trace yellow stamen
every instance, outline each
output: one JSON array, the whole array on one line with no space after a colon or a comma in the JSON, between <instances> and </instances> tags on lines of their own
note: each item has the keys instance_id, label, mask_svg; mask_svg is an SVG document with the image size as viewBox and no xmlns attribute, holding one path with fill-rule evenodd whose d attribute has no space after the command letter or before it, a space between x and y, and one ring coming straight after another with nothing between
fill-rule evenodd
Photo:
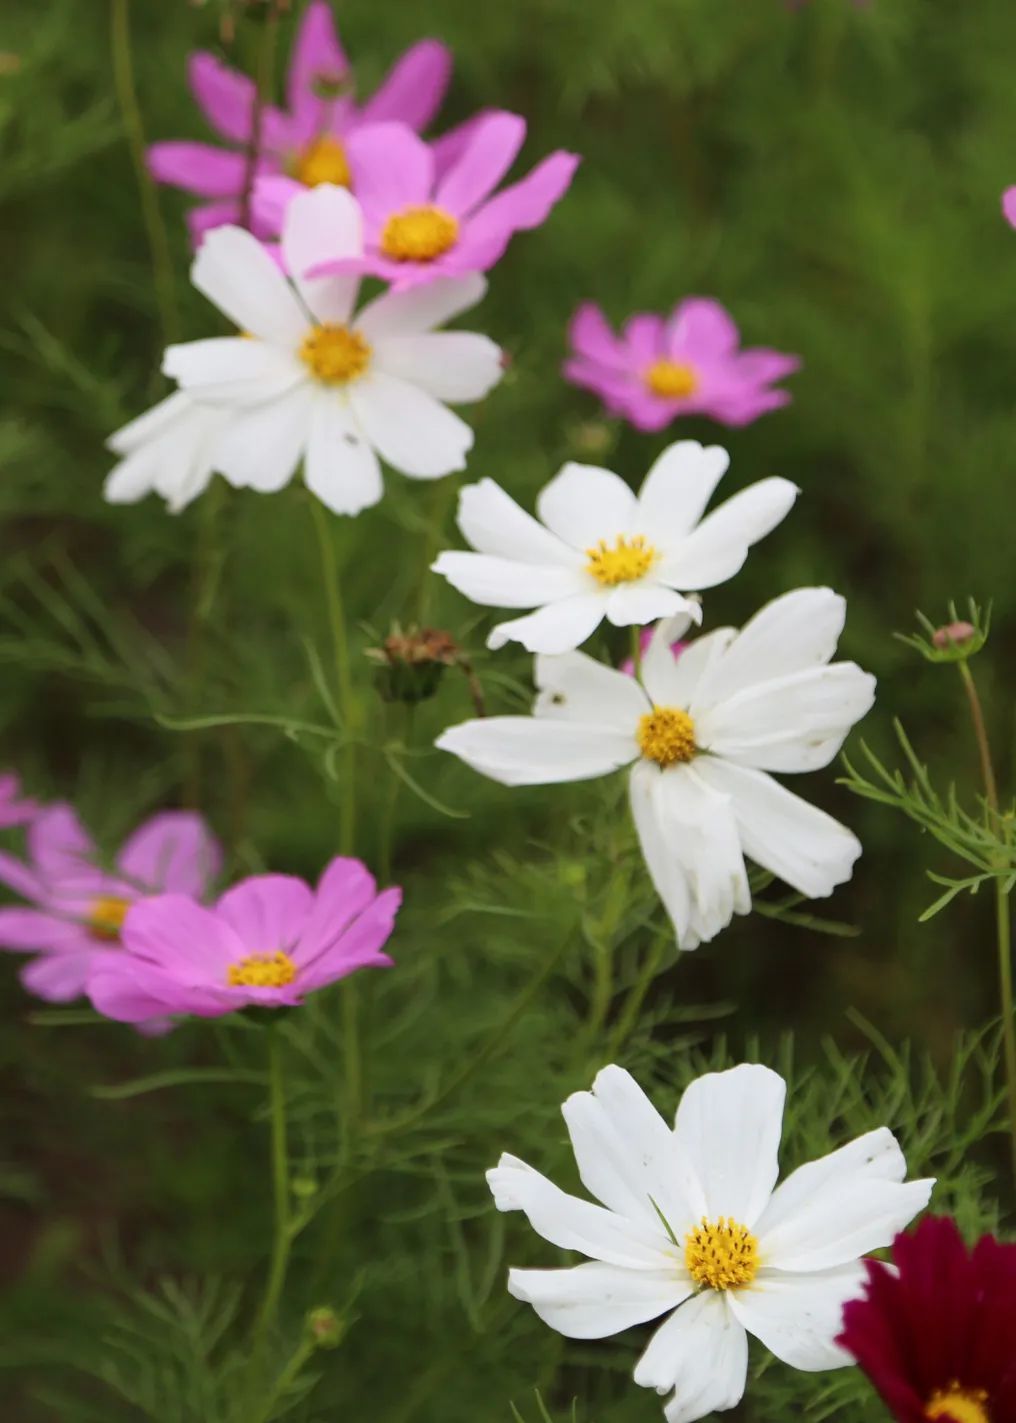
<instances>
[{"instance_id":1,"label":"yellow stamen","mask_svg":"<svg viewBox=\"0 0 1016 1423\"><path fill-rule=\"evenodd\" d=\"M362 375L370 363L371 347L360 334L344 326L325 323L312 329L302 343L299 355L318 380L330 384L339 384L351 381Z\"/></svg>"},{"instance_id":2,"label":"yellow stamen","mask_svg":"<svg viewBox=\"0 0 1016 1423\"><path fill-rule=\"evenodd\" d=\"M344 147L339 140L330 135L321 135L310 143L298 156L293 165L293 176L309 188L326 183L348 188L351 183L351 175Z\"/></svg>"},{"instance_id":3,"label":"yellow stamen","mask_svg":"<svg viewBox=\"0 0 1016 1423\"><path fill-rule=\"evenodd\" d=\"M100 896L90 904L87 915L87 925L92 935L98 939L114 941L118 940L127 913L130 907L130 901L114 896Z\"/></svg>"},{"instance_id":4,"label":"yellow stamen","mask_svg":"<svg viewBox=\"0 0 1016 1423\"><path fill-rule=\"evenodd\" d=\"M459 220L439 207L428 205L408 207L388 218L382 232L380 246L385 255L397 261L430 261L449 250L456 242L459 232Z\"/></svg>"},{"instance_id":5,"label":"yellow stamen","mask_svg":"<svg viewBox=\"0 0 1016 1423\"><path fill-rule=\"evenodd\" d=\"M655 362L645 371L644 378L646 384L652 393L665 399L676 399L685 398L695 394L699 387L699 378L694 368L689 364L662 359Z\"/></svg>"},{"instance_id":6,"label":"yellow stamen","mask_svg":"<svg viewBox=\"0 0 1016 1423\"><path fill-rule=\"evenodd\" d=\"M695 726L692 717L681 708L658 707L640 717L637 733L637 740L643 756L663 767L692 760L696 753Z\"/></svg>"},{"instance_id":7,"label":"yellow stamen","mask_svg":"<svg viewBox=\"0 0 1016 1423\"><path fill-rule=\"evenodd\" d=\"M720 1216L714 1223L703 1217L700 1225L689 1231L685 1238L685 1265L698 1286L719 1290L736 1289L745 1286L753 1280L759 1267L758 1243L747 1227L732 1219Z\"/></svg>"},{"instance_id":8,"label":"yellow stamen","mask_svg":"<svg viewBox=\"0 0 1016 1423\"><path fill-rule=\"evenodd\" d=\"M252 954L229 966L227 974L227 983L231 986L264 987L276 988L286 986L295 979L297 970L292 960L284 951L279 950L271 954Z\"/></svg>"},{"instance_id":9,"label":"yellow stamen","mask_svg":"<svg viewBox=\"0 0 1016 1423\"><path fill-rule=\"evenodd\" d=\"M659 557L657 550L642 536L627 537L622 535L617 537L612 548L603 539L595 546L585 550L588 559L587 570L602 585L612 587L622 583L636 581L647 574Z\"/></svg>"},{"instance_id":10,"label":"yellow stamen","mask_svg":"<svg viewBox=\"0 0 1016 1423\"><path fill-rule=\"evenodd\" d=\"M988 1393L982 1389L967 1389L954 1382L948 1389L935 1391L925 1409L925 1417L930 1420L942 1419L946 1423L992 1423L988 1407Z\"/></svg>"}]
</instances>

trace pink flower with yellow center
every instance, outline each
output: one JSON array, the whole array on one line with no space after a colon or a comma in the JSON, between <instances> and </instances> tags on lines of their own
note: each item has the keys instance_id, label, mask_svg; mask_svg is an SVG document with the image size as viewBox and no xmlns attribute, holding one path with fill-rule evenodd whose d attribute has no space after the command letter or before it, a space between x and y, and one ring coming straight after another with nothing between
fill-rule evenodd
<instances>
[{"instance_id":1,"label":"pink flower with yellow center","mask_svg":"<svg viewBox=\"0 0 1016 1423\"><path fill-rule=\"evenodd\" d=\"M142 897L169 890L199 898L205 896L221 865L221 849L200 815L175 810L154 815L130 835L110 865L104 864L94 842L70 805L56 804L39 811L27 830L27 860L0 852L0 881L32 906L0 908L0 947L34 955L21 974L23 985L35 995L52 1002L68 1002L82 995L95 955L119 945L122 927L130 906Z\"/></svg>"},{"instance_id":2,"label":"pink flower with yellow center","mask_svg":"<svg viewBox=\"0 0 1016 1423\"><path fill-rule=\"evenodd\" d=\"M123 925L123 952L101 955L93 964L87 991L96 1010L113 1019L136 1024L163 1015L219 1016L251 1006L280 1008L299 1004L307 994L363 968L390 966L392 961L382 950L392 932L402 896L398 887L378 892L374 879L359 860L340 857L330 861L314 891L302 879L278 873L251 877L230 888L211 909L182 894L159 895L131 908Z\"/></svg>"},{"instance_id":3,"label":"pink flower with yellow center","mask_svg":"<svg viewBox=\"0 0 1016 1423\"><path fill-rule=\"evenodd\" d=\"M450 76L452 58L446 47L433 39L422 40L400 57L372 96L357 104L353 71L340 43L329 3L313 0L301 21L289 66L285 109L266 105L259 118L258 174L287 174L303 188L325 183L348 187L351 175L346 146L349 138L362 125L397 120L415 131L426 127L441 104ZM242 196L249 182L249 149L254 140L255 81L224 65L212 53L198 52L189 59L189 82L196 102L215 131L230 144L229 148L188 141L159 142L149 148L148 167L158 182L174 185L205 200L187 216L194 242L215 226L242 221ZM447 136L453 152L458 135Z\"/></svg>"},{"instance_id":4,"label":"pink flower with yellow center","mask_svg":"<svg viewBox=\"0 0 1016 1423\"><path fill-rule=\"evenodd\" d=\"M790 394L773 384L800 368L800 358L766 348L741 349L738 329L724 307L708 298L689 298L678 304L668 318L643 312L631 317L616 336L598 307L586 302L577 310L569 329L571 353L562 370L568 382L598 394L608 412L647 432L661 431L682 415L702 415L729 426L740 426L790 402Z\"/></svg>"}]
</instances>

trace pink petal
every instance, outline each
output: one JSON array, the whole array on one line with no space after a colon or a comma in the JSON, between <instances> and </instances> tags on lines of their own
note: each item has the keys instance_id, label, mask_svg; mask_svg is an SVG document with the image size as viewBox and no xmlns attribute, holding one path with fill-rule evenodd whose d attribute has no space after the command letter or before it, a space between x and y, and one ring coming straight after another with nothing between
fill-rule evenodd
<instances>
[{"instance_id":1,"label":"pink petal","mask_svg":"<svg viewBox=\"0 0 1016 1423\"><path fill-rule=\"evenodd\" d=\"M598 395L612 411L616 412L632 395L632 381L629 376L609 371L602 366L579 360L571 360L564 363L562 370L566 380L581 388L587 389Z\"/></svg>"},{"instance_id":2,"label":"pink petal","mask_svg":"<svg viewBox=\"0 0 1016 1423\"><path fill-rule=\"evenodd\" d=\"M499 233L529 230L540 225L569 187L581 158L576 155L559 150L541 162L525 178L501 191L477 212L470 225L477 240Z\"/></svg>"},{"instance_id":3,"label":"pink petal","mask_svg":"<svg viewBox=\"0 0 1016 1423\"><path fill-rule=\"evenodd\" d=\"M247 951L229 924L216 913L179 894L166 894L142 900L132 906L126 917L121 936L124 956L134 956L157 966L178 982L190 986L225 988L227 967L244 957Z\"/></svg>"},{"instance_id":4,"label":"pink petal","mask_svg":"<svg viewBox=\"0 0 1016 1423\"><path fill-rule=\"evenodd\" d=\"M38 875L26 864L6 852L0 851L0 882L24 898L33 901L45 900L46 891Z\"/></svg>"},{"instance_id":5,"label":"pink petal","mask_svg":"<svg viewBox=\"0 0 1016 1423\"><path fill-rule=\"evenodd\" d=\"M396 119L417 131L427 126L440 106L451 76L452 56L447 47L434 39L424 39L413 46L398 59L370 100L363 105L361 112L362 121L372 123Z\"/></svg>"},{"instance_id":6,"label":"pink petal","mask_svg":"<svg viewBox=\"0 0 1016 1423\"><path fill-rule=\"evenodd\" d=\"M749 384L763 384L778 380L797 371L802 363L797 356L763 348L753 348L742 353L734 362L734 375Z\"/></svg>"},{"instance_id":7,"label":"pink petal","mask_svg":"<svg viewBox=\"0 0 1016 1423\"><path fill-rule=\"evenodd\" d=\"M223 1015L235 1006L225 990L221 992L180 982L170 973L155 964L121 953L110 952L96 955L88 973L86 992L96 1011L113 1020L131 1023L151 1022L167 1015L186 1014L209 1017Z\"/></svg>"},{"instance_id":8,"label":"pink petal","mask_svg":"<svg viewBox=\"0 0 1016 1423\"><path fill-rule=\"evenodd\" d=\"M1005 217L1012 227L1016 227L1016 186L1008 188L1003 194L1002 199L1002 210Z\"/></svg>"},{"instance_id":9,"label":"pink petal","mask_svg":"<svg viewBox=\"0 0 1016 1423\"><path fill-rule=\"evenodd\" d=\"M250 877L230 889L218 901L216 911L231 927L244 946L244 954L269 954L279 950L288 951L299 938L307 923L314 905L314 896L309 886L297 877L279 874L269 874Z\"/></svg>"},{"instance_id":10,"label":"pink petal","mask_svg":"<svg viewBox=\"0 0 1016 1423\"><path fill-rule=\"evenodd\" d=\"M570 323L568 330L568 339L576 353L591 362L600 364L618 372L625 371L630 367L625 346L617 338L607 322L601 310L591 302L584 302L577 310Z\"/></svg>"},{"instance_id":11,"label":"pink petal","mask_svg":"<svg viewBox=\"0 0 1016 1423\"><path fill-rule=\"evenodd\" d=\"M474 130L492 114L500 111L486 108L452 128L439 137L432 140L430 145L434 161L436 176L440 179L457 163L468 146L472 138Z\"/></svg>"},{"instance_id":12,"label":"pink petal","mask_svg":"<svg viewBox=\"0 0 1016 1423\"><path fill-rule=\"evenodd\" d=\"M13 773L0 774L0 828L7 828L25 823L33 818L40 808L36 802L30 799L21 798L21 785L19 777Z\"/></svg>"},{"instance_id":13,"label":"pink petal","mask_svg":"<svg viewBox=\"0 0 1016 1423\"><path fill-rule=\"evenodd\" d=\"M195 99L213 128L224 137L240 144L246 144L251 136L253 107L256 99L256 86L252 80L225 65L213 53L197 52L190 57L188 68L189 84Z\"/></svg>"},{"instance_id":14,"label":"pink petal","mask_svg":"<svg viewBox=\"0 0 1016 1423\"><path fill-rule=\"evenodd\" d=\"M623 329L623 338L628 351L630 363L639 371L664 355L665 323L662 317L648 313L638 313L629 318Z\"/></svg>"},{"instance_id":15,"label":"pink petal","mask_svg":"<svg viewBox=\"0 0 1016 1423\"><path fill-rule=\"evenodd\" d=\"M124 844L118 858L119 871L145 893L168 891L203 898L222 867L222 851L202 817L194 812L172 811L155 815L141 825Z\"/></svg>"},{"instance_id":16,"label":"pink petal","mask_svg":"<svg viewBox=\"0 0 1016 1423\"><path fill-rule=\"evenodd\" d=\"M762 415L789 404L792 399L790 393L782 390L763 391L747 393L743 397L714 402L705 407L704 412L719 422L731 427L739 428L751 423Z\"/></svg>"},{"instance_id":17,"label":"pink petal","mask_svg":"<svg viewBox=\"0 0 1016 1423\"><path fill-rule=\"evenodd\" d=\"M399 888L391 888L384 891L363 911L352 925L300 972L298 981L302 992L310 991L337 980L362 967L391 965L392 960L380 951L393 931L395 918L401 903L402 893Z\"/></svg>"},{"instance_id":18,"label":"pink petal","mask_svg":"<svg viewBox=\"0 0 1016 1423\"><path fill-rule=\"evenodd\" d=\"M96 847L73 808L66 804L59 803L42 811L29 828L27 840L30 861L43 881L51 887L68 883L77 888L80 884L90 888L97 874L93 864L97 853Z\"/></svg>"},{"instance_id":19,"label":"pink petal","mask_svg":"<svg viewBox=\"0 0 1016 1423\"><path fill-rule=\"evenodd\" d=\"M409 206L425 204L429 201L433 182L433 159L428 145L407 127L398 123L384 123L367 126L350 135L346 147L355 192L368 222L381 227L388 216Z\"/></svg>"},{"instance_id":20,"label":"pink petal","mask_svg":"<svg viewBox=\"0 0 1016 1423\"><path fill-rule=\"evenodd\" d=\"M253 214L261 230L274 236L281 233L289 203L297 196L309 190L302 183L286 175L270 175L258 178L253 190Z\"/></svg>"},{"instance_id":21,"label":"pink petal","mask_svg":"<svg viewBox=\"0 0 1016 1423\"><path fill-rule=\"evenodd\" d=\"M330 5L323 0L314 0L304 14L294 45L287 78L287 101L293 120L295 138L306 143L318 134L332 128L330 121L336 100L348 107L342 96L330 95L325 90L338 88L351 80L350 65L339 40Z\"/></svg>"},{"instance_id":22,"label":"pink petal","mask_svg":"<svg viewBox=\"0 0 1016 1423\"><path fill-rule=\"evenodd\" d=\"M201 196L212 197L226 197L243 193L248 161L244 155L216 148L203 143L184 141L170 141L153 144L148 148L148 167L155 181L172 185Z\"/></svg>"},{"instance_id":23,"label":"pink petal","mask_svg":"<svg viewBox=\"0 0 1016 1423\"><path fill-rule=\"evenodd\" d=\"M324 952L339 938L350 923L371 904L377 893L376 882L364 864L355 858L340 856L329 862L319 879L311 912L293 956L295 963L305 965Z\"/></svg>"},{"instance_id":24,"label":"pink petal","mask_svg":"<svg viewBox=\"0 0 1016 1423\"><path fill-rule=\"evenodd\" d=\"M727 355L737 350L740 339L737 327L723 306L712 299L691 297L681 302L674 310L667 325L665 351L672 357L717 357Z\"/></svg>"},{"instance_id":25,"label":"pink petal","mask_svg":"<svg viewBox=\"0 0 1016 1423\"><path fill-rule=\"evenodd\" d=\"M438 187L434 198L436 205L458 216L469 213L493 191L510 168L525 139L526 123L520 116L505 112L497 112L474 124L469 140L457 162L447 173Z\"/></svg>"},{"instance_id":26,"label":"pink petal","mask_svg":"<svg viewBox=\"0 0 1016 1423\"><path fill-rule=\"evenodd\" d=\"M41 954L23 968L20 975L23 986L34 995L46 1001L61 1003L70 1002L84 994L95 951L81 952L58 952Z\"/></svg>"},{"instance_id":27,"label":"pink petal","mask_svg":"<svg viewBox=\"0 0 1016 1423\"><path fill-rule=\"evenodd\" d=\"M95 946L87 932L81 925L56 915L33 909L3 908L0 912L0 948L18 951L42 951L65 952L71 949L82 949Z\"/></svg>"},{"instance_id":28,"label":"pink petal","mask_svg":"<svg viewBox=\"0 0 1016 1423\"><path fill-rule=\"evenodd\" d=\"M186 216L186 220L191 239L192 246L198 247L206 233L220 226L230 224L239 224L243 218L239 198L228 198L200 205L189 210Z\"/></svg>"}]
</instances>

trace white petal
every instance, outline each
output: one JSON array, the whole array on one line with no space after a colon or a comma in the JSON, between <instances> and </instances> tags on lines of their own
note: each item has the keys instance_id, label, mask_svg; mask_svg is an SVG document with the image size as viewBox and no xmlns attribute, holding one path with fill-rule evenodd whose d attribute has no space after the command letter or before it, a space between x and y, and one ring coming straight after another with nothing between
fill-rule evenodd
<instances>
[{"instance_id":1,"label":"white petal","mask_svg":"<svg viewBox=\"0 0 1016 1423\"><path fill-rule=\"evenodd\" d=\"M420 387L438 400L454 403L467 403L481 400L498 384L504 373L501 349L486 336L470 332L453 331L390 337L374 346L374 360L376 368Z\"/></svg>"},{"instance_id":2,"label":"white petal","mask_svg":"<svg viewBox=\"0 0 1016 1423\"><path fill-rule=\"evenodd\" d=\"M712 1221L723 1215L752 1229L767 1205L778 1175L778 1159L786 1085L778 1074L759 1064L741 1064L730 1070L702 1075L687 1088L679 1104L675 1125L678 1146L700 1187L699 1213Z\"/></svg>"},{"instance_id":3,"label":"white petal","mask_svg":"<svg viewBox=\"0 0 1016 1423\"><path fill-rule=\"evenodd\" d=\"M349 387L349 397L359 425L382 459L405 475L421 478L436 478L465 467L466 455L473 443L473 431L467 424L422 389L378 370L372 370Z\"/></svg>"},{"instance_id":4,"label":"white petal","mask_svg":"<svg viewBox=\"0 0 1016 1423\"><path fill-rule=\"evenodd\" d=\"M742 1399L745 1387L748 1361L747 1338L743 1328L731 1313L724 1292L706 1290L686 1302L656 1331L635 1370L635 1383L665 1392L675 1387L676 1393L665 1409L666 1423L691 1423L713 1412L732 1408Z\"/></svg>"},{"instance_id":5,"label":"white petal","mask_svg":"<svg viewBox=\"0 0 1016 1423\"><path fill-rule=\"evenodd\" d=\"M539 694L533 710L536 717L554 718L596 726L607 726L630 739L632 759L638 754L635 736L639 718L649 710L649 703L635 679L580 652L571 652L557 656L538 655L535 662L534 675Z\"/></svg>"},{"instance_id":6,"label":"white petal","mask_svg":"<svg viewBox=\"0 0 1016 1423\"><path fill-rule=\"evenodd\" d=\"M506 785L531 785L561 783L598 777L626 765L632 758L632 737L602 726L585 727L570 723L528 717L506 716L473 720L445 730L434 744L440 749L449 751L474 769Z\"/></svg>"},{"instance_id":7,"label":"white petal","mask_svg":"<svg viewBox=\"0 0 1016 1423\"><path fill-rule=\"evenodd\" d=\"M729 923L734 913L747 913L750 908L750 893L736 825L728 797L715 792L698 778L692 765L676 766L663 771L653 763L642 760L633 772L631 791L633 812L650 874L672 918L680 947L689 948L712 939Z\"/></svg>"},{"instance_id":8,"label":"white petal","mask_svg":"<svg viewBox=\"0 0 1016 1423\"><path fill-rule=\"evenodd\" d=\"M719 481L729 466L729 454L719 446L703 447L698 441L678 441L666 448L649 470L638 497L638 511L632 532L642 532L649 540L665 539L668 546L690 532L699 521Z\"/></svg>"},{"instance_id":9,"label":"white petal","mask_svg":"<svg viewBox=\"0 0 1016 1423\"><path fill-rule=\"evenodd\" d=\"M363 308L354 325L372 344L391 336L401 336L430 331L477 304L486 292L487 284L483 277L476 273L460 278L438 279L402 292L387 291Z\"/></svg>"},{"instance_id":10,"label":"white petal","mask_svg":"<svg viewBox=\"0 0 1016 1423\"><path fill-rule=\"evenodd\" d=\"M542 566L530 563L522 563L478 553L450 551L441 554L431 567L432 571L445 577L452 586L476 603L486 606L512 608L537 606L570 597L585 590L585 580L579 571L561 566Z\"/></svg>"},{"instance_id":11,"label":"white petal","mask_svg":"<svg viewBox=\"0 0 1016 1423\"><path fill-rule=\"evenodd\" d=\"M299 359L290 352L263 342L236 337L206 339L168 347L164 353L162 372L174 379L198 401L227 404L256 404L273 399L300 383L306 383L307 371Z\"/></svg>"},{"instance_id":12,"label":"white petal","mask_svg":"<svg viewBox=\"0 0 1016 1423\"><path fill-rule=\"evenodd\" d=\"M559 654L573 650L588 638L600 623L604 614L606 599L602 592L576 595L548 605L524 617L496 625L488 636L487 647L497 650L509 641L516 641L534 653Z\"/></svg>"},{"instance_id":13,"label":"white petal","mask_svg":"<svg viewBox=\"0 0 1016 1423\"><path fill-rule=\"evenodd\" d=\"M359 205L348 190L328 184L323 184L297 196L287 205L282 236L282 251L286 267L307 307L318 321L347 325L361 281L358 275L336 275L314 278L305 277L305 273L327 261L361 256L363 248L362 213Z\"/></svg>"},{"instance_id":14,"label":"white petal","mask_svg":"<svg viewBox=\"0 0 1016 1423\"><path fill-rule=\"evenodd\" d=\"M847 882L862 848L854 834L830 816L789 791L764 772L727 762L717 757L703 756L696 763L699 776L713 787L731 797L745 855L811 899L829 896L837 885Z\"/></svg>"},{"instance_id":15,"label":"white petal","mask_svg":"<svg viewBox=\"0 0 1016 1423\"><path fill-rule=\"evenodd\" d=\"M118 446L124 457L108 476L104 486L104 496L110 503L132 503L155 491L168 502L170 512L179 512L206 488L212 476L217 438L229 416L219 408L197 405L180 391L117 432L108 443Z\"/></svg>"},{"instance_id":16,"label":"white petal","mask_svg":"<svg viewBox=\"0 0 1016 1423\"><path fill-rule=\"evenodd\" d=\"M636 509L635 495L618 475L599 467L568 462L538 495L537 513L546 526L572 547L583 551L604 540L610 543L618 536L627 532Z\"/></svg>"},{"instance_id":17,"label":"white petal","mask_svg":"<svg viewBox=\"0 0 1016 1423\"><path fill-rule=\"evenodd\" d=\"M700 686L698 695L703 706L725 699L748 686L825 664L833 657L845 617L845 600L828 588L802 588L779 597L765 606L745 625L724 656Z\"/></svg>"},{"instance_id":18,"label":"white petal","mask_svg":"<svg viewBox=\"0 0 1016 1423\"><path fill-rule=\"evenodd\" d=\"M683 612L697 620L701 618L701 606L659 583L647 581L618 586L610 591L607 603L607 616L612 625L621 627L635 625L642 626Z\"/></svg>"},{"instance_id":19,"label":"white petal","mask_svg":"<svg viewBox=\"0 0 1016 1423\"><path fill-rule=\"evenodd\" d=\"M383 493L383 483L378 460L371 446L358 431L346 401L342 396L330 391L316 391L310 418L310 432L305 461L304 478L308 489L336 514L352 516L378 503Z\"/></svg>"},{"instance_id":20,"label":"white petal","mask_svg":"<svg viewBox=\"0 0 1016 1423\"><path fill-rule=\"evenodd\" d=\"M460 492L458 516L458 524L465 538L477 550L488 555L537 564L558 564L577 569L584 568L585 558L548 531L535 519L527 513L493 480L486 478L473 485L467 485Z\"/></svg>"},{"instance_id":21,"label":"white petal","mask_svg":"<svg viewBox=\"0 0 1016 1423\"><path fill-rule=\"evenodd\" d=\"M235 415L224 432L217 450L217 467L237 487L249 487L263 493L274 492L285 486L295 474L309 437L313 390L306 384L273 401Z\"/></svg>"},{"instance_id":22,"label":"white petal","mask_svg":"<svg viewBox=\"0 0 1016 1423\"><path fill-rule=\"evenodd\" d=\"M498 1211L523 1211L536 1232L551 1243L565 1249L578 1251L592 1258L631 1269L659 1270L668 1266L669 1260L660 1247L660 1229L653 1230L594 1204L564 1193L550 1181L518 1158L504 1154L496 1167L485 1174Z\"/></svg>"},{"instance_id":23,"label":"white petal","mask_svg":"<svg viewBox=\"0 0 1016 1423\"><path fill-rule=\"evenodd\" d=\"M679 621L674 619L674 624L658 628L643 660L643 682L655 705L688 708L692 705L700 681L714 662L719 659L736 634L733 628L722 628L695 638L683 649L679 658L675 659L670 648L671 642L683 634L675 629Z\"/></svg>"},{"instance_id":24,"label":"white petal","mask_svg":"<svg viewBox=\"0 0 1016 1423\"><path fill-rule=\"evenodd\" d=\"M613 1064L598 1072L591 1092L574 1092L562 1106L583 1186L607 1207L660 1231L662 1214L675 1238L682 1242L693 1221L693 1213L680 1188L674 1134L630 1074ZM681 1251L667 1239L662 1248L669 1243L680 1261Z\"/></svg>"},{"instance_id":25,"label":"white petal","mask_svg":"<svg viewBox=\"0 0 1016 1423\"><path fill-rule=\"evenodd\" d=\"M790 1366L807 1371L833 1369L853 1364L855 1360L834 1342L843 1327L842 1313L844 1304L862 1293L865 1271L860 1262L833 1270L807 1274L781 1274L767 1270L761 1270L750 1286L729 1292L729 1306L745 1329L760 1340L775 1356Z\"/></svg>"},{"instance_id":26,"label":"white petal","mask_svg":"<svg viewBox=\"0 0 1016 1423\"><path fill-rule=\"evenodd\" d=\"M768 771L803 772L827 766L840 749L851 727L871 709L875 694L875 679L852 663L836 663L756 684L709 708L695 719L698 745L723 758Z\"/></svg>"},{"instance_id":27,"label":"white petal","mask_svg":"<svg viewBox=\"0 0 1016 1423\"><path fill-rule=\"evenodd\" d=\"M832 1153L795 1171L775 1192L756 1229L765 1265L788 1271L822 1269L843 1265L887 1244L926 1203L933 1183L925 1180L905 1184L906 1163L892 1133L885 1128L867 1134Z\"/></svg>"},{"instance_id":28,"label":"white petal","mask_svg":"<svg viewBox=\"0 0 1016 1423\"><path fill-rule=\"evenodd\" d=\"M174 392L117 430L106 439L106 447L113 452L123 455L149 442L158 436L179 427L180 420L194 409L194 404L187 395L180 391Z\"/></svg>"},{"instance_id":29,"label":"white petal","mask_svg":"<svg viewBox=\"0 0 1016 1423\"><path fill-rule=\"evenodd\" d=\"M680 589L703 589L713 587L732 577L744 564L750 547L771 531L788 513L800 491L786 479L773 477L754 484L728 500L705 518L697 528L677 544L668 546L668 552L656 571L661 579Z\"/></svg>"},{"instance_id":30,"label":"white petal","mask_svg":"<svg viewBox=\"0 0 1016 1423\"><path fill-rule=\"evenodd\" d=\"M597 1262L591 1262L568 1269L532 1270L511 1269L508 1290L515 1298L530 1304L545 1323L566 1337L580 1339L603 1338L655 1318L681 1303L691 1292L690 1282L681 1283L672 1270L634 1270Z\"/></svg>"},{"instance_id":31,"label":"white petal","mask_svg":"<svg viewBox=\"0 0 1016 1423\"><path fill-rule=\"evenodd\" d=\"M239 227L224 226L207 233L196 255L191 273L194 286L207 297L242 331L248 332L264 341L293 350L299 346L306 332L307 320L291 287L275 262L253 235Z\"/></svg>"}]
</instances>

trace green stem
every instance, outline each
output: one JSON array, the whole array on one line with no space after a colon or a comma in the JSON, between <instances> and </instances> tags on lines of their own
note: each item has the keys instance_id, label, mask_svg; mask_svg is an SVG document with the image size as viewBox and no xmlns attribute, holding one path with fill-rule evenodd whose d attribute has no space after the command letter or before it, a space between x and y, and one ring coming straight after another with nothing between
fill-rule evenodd
<instances>
[{"instance_id":1,"label":"green stem","mask_svg":"<svg viewBox=\"0 0 1016 1423\"><path fill-rule=\"evenodd\" d=\"M146 142L142 117L138 102L130 36L128 0L111 0L110 24L113 77L117 99L131 154L151 259L155 291L164 346L176 340L177 329L172 256L168 234L161 212L157 189L146 162Z\"/></svg>"},{"instance_id":2,"label":"green stem","mask_svg":"<svg viewBox=\"0 0 1016 1423\"><path fill-rule=\"evenodd\" d=\"M285 1394L298 1377L301 1370L315 1351L316 1346L313 1339L305 1338L296 1349L270 1388L257 1411L244 1419L244 1423L266 1423L272 1416L276 1404Z\"/></svg>"},{"instance_id":3,"label":"green stem","mask_svg":"<svg viewBox=\"0 0 1016 1423\"><path fill-rule=\"evenodd\" d=\"M416 598L415 620L418 626L424 626L429 614L431 591L435 581L430 577L430 566L439 552L446 520L457 490L457 484L454 478L448 477L437 482L431 496L431 511L424 539L423 558Z\"/></svg>"},{"instance_id":4,"label":"green stem","mask_svg":"<svg viewBox=\"0 0 1016 1423\"><path fill-rule=\"evenodd\" d=\"M999 989L1011 1146L1013 1176L1016 1181L1016 1019L1014 1015L1014 998L1011 935L1010 893L1004 878L1000 873L995 881L996 903L996 931L998 958ZM992 756L981 703L975 682L967 661L957 663L967 695L975 738L978 748L989 816L996 834L1003 835L1004 829ZM999 864L1000 871L1008 863L1004 857Z\"/></svg>"},{"instance_id":5,"label":"green stem","mask_svg":"<svg viewBox=\"0 0 1016 1423\"><path fill-rule=\"evenodd\" d=\"M378 865L381 882L386 885L390 880L392 873L393 848L396 813L402 781L396 774L390 773L382 814L379 836ZM402 745L406 747L410 746L415 715L415 703L404 704Z\"/></svg>"},{"instance_id":6,"label":"green stem","mask_svg":"<svg viewBox=\"0 0 1016 1423\"><path fill-rule=\"evenodd\" d=\"M318 544L326 604L333 647L339 706L345 743L343 758L344 774L340 804L340 850L346 855L353 851L355 838L356 796L355 778L356 750L354 739L357 717L348 639L333 541L326 511L321 502L311 495L310 506Z\"/></svg>"},{"instance_id":7,"label":"green stem","mask_svg":"<svg viewBox=\"0 0 1016 1423\"><path fill-rule=\"evenodd\" d=\"M641 627L637 624L632 626L630 630L631 644L631 655L636 679L641 682L642 678L642 658Z\"/></svg>"},{"instance_id":8,"label":"green stem","mask_svg":"<svg viewBox=\"0 0 1016 1423\"><path fill-rule=\"evenodd\" d=\"M279 21L279 7L275 0L269 0L268 14L265 19L258 61L258 72L251 117L250 140L247 150L241 201L241 225L249 230L252 228L252 208L253 192L262 142L263 117L266 106L271 102L276 47Z\"/></svg>"},{"instance_id":9,"label":"green stem","mask_svg":"<svg viewBox=\"0 0 1016 1423\"><path fill-rule=\"evenodd\" d=\"M636 982L632 985L611 1036L605 1056L612 1061L626 1041L634 1028L646 996L657 974L672 932L669 927L657 934L650 948Z\"/></svg>"},{"instance_id":10,"label":"green stem","mask_svg":"<svg viewBox=\"0 0 1016 1423\"><path fill-rule=\"evenodd\" d=\"M289 1174L284 1073L280 1037L277 1027L268 1028L269 1109L271 1130L271 1170L274 1207L274 1223L272 1252L264 1295L256 1326L256 1336L263 1351L265 1337L274 1322L285 1281L293 1235L290 1224L289 1193Z\"/></svg>"}]
</instances>

